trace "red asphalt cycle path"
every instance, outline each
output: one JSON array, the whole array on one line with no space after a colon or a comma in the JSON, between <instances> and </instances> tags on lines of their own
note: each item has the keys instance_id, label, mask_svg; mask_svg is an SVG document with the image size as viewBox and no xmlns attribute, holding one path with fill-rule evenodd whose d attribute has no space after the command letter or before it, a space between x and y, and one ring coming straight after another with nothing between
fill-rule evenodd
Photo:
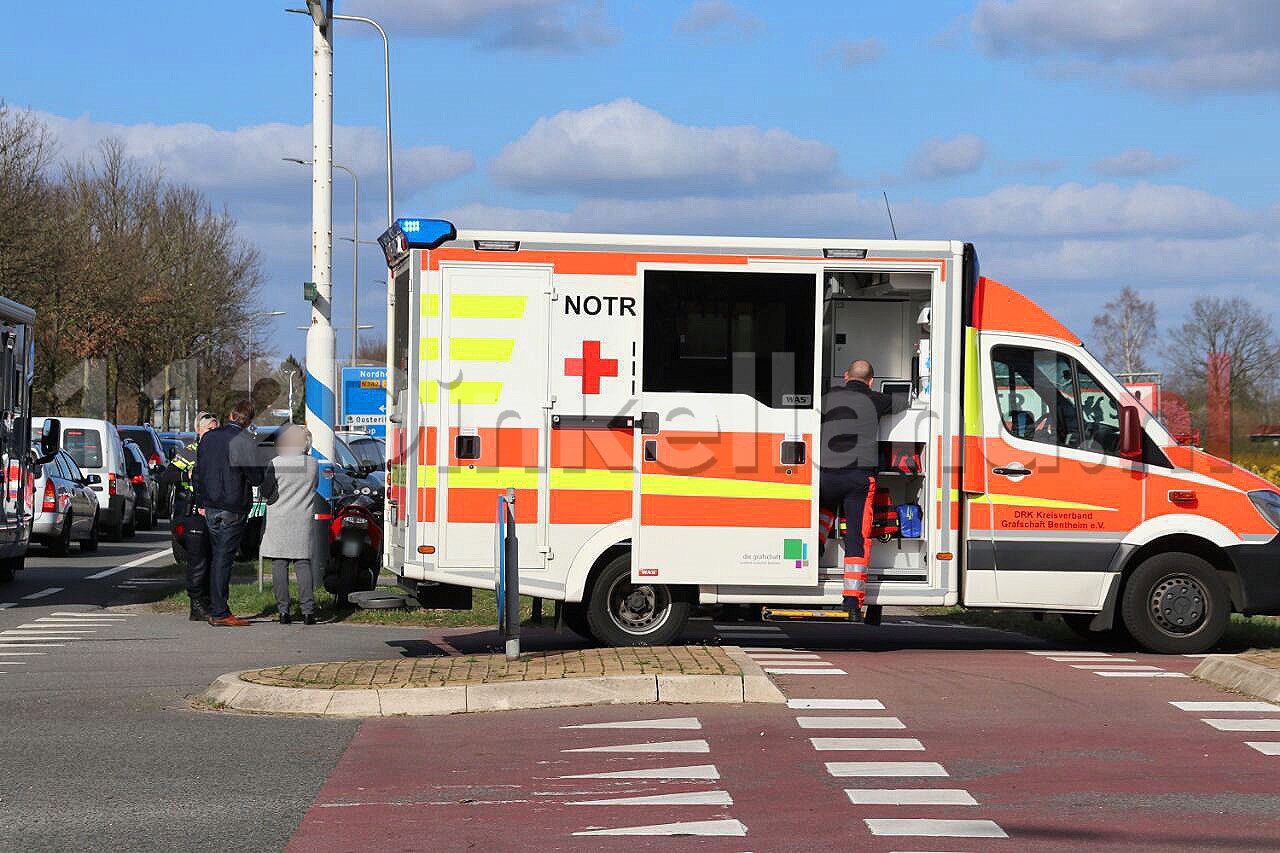
<instances>
[{"instance_id":1,"label":"red asphalt cycle path","mask_svg":"<svg viewBox=\"0 0 1280 853\"><path fill-rule=\"evenodd\" d=\"M1280 733L1217 731L1200 719L1280 715L1182 711L1169 702L1241 700L1188 678L1114 678L1026 652L1047 646L1012 634L914 624L887 625L873 634L852 634L830 626L784 625L785 636L740 644L803 650L848 672L847 676L776 675L790 698L876 698L885 710L798 710L780 706L659 705L594 707L413 719L371 719L362 725L288 845L290 850L638 850L777 851L842 850L911 851L970 850L1255 850L1280 848L1280 756L1266 756L1244 745L1246 741L1280 740ZM1008 838L889 837L873 835L864 819L916 819L993 821ZM574 832L665 823L740 820L746 837L589 837ZM978 805L853 805L845 788L963 789ZM945 778L834 778L826 762L937 762L950 774ZM568 775L713 764L719 780L561 779ZM567 805L574 801L709 791L726 791L732 805ZM810 737L918 738L924 751L816 751ZM800 729L797 716L893 716L903 721L901 730ZM644 754L560 751L571 748L705 739L708 753ZM698 730L563 729L569 725L696 716ZM1195 659L1114 652L1114 656L1176 672L1194 669ZM457 631L448 641L453 648L487 639ZM534 636L530 645L556 640Z\"/></svg>"}]
</instances>

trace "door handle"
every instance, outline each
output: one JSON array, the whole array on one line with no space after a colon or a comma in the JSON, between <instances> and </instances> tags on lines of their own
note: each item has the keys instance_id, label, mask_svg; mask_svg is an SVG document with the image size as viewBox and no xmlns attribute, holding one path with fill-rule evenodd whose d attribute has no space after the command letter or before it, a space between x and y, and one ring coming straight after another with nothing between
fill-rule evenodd
<instances>
[{"instance_id":1,"label":"door handle","mask_svg":"<svg viewBox=\"0 0 1280 853\"><path fill-rule=\"evenodd\" d=\"M1033 471L1019 465L1016 467L997 467L992 469L991 473L1011 478L1017 477L1019 478L1031 475Z\"/></svg>"}]
</instances>

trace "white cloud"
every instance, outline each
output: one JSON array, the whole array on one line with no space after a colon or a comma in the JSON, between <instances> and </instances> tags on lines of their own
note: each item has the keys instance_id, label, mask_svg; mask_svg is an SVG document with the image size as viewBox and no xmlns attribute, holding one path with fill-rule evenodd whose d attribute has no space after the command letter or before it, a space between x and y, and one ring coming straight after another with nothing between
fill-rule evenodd
<instances>
[{"instance_id":1,"label":"white cloud","mask_svg":"<svg viewBox=\"0 0 1280 853\"><path fill-rule=\"evenodd\" d=\"M567 111L539 119L523 136L506 146L492 164L492 174L501 184L525 191L610 196L650 196L798 189L840 181L835 148L824 143L803 139L781 129L763 129L753 126L699 127L679 124L650 108L627 98L577 111Z\"/></svg>"},{"instance_id":2,"label":"white cloud","mask_svg":"<svg viewBox=\"0 0 1280 853\"><path fill-rule=\"evenodd\" d=\"M935 138L924 143L912 156L907 165L907 175L924 180L948 177L975 172L981 167L986 155L986 145L982 139L972 134L963 134L949 140Z\"/></svg>"},{"instance_id":3,"label":"white cloud","mask_svg":"<svg viewBox=\"0 0 1280 853\"><path fill-rule=\"evenodd\" d=\"M1176 92L1273 90L1280 87L1280 4L1270 0L1090 0L983 0L974 14L972 28L982 46L991 55L1045 57L1055 62L1059 71L1110 76L1155 91Z\"/></svg>"},{"instance_id":4,"label":"white cloud","mask_svg":"<svg viewBox=\"0 0 1280 853\"><path fill-rule=\"evenodd\" d=\"M572 53L616 43L622 34L607 24L602 3L589 0L412 0L353 0L340 10L377 19L397 35L468 39L490 47L553 53Z\"/></svg>"},{"instance_id":5,"label":"white cloud","mask_svg":"<svg viewBox=\"0 0 1280 853\"><path fill-rule=\"evenodd\" d=\"M1188 162L1183 158L1175 155L1160 155L1143 148L1132 147L1116 154L1100 159L1093 164L1094 170L1101 175L1117 177L1146 176L1176 171Z\"/></svg>"},{"instance_id":6,"label":"white cloud","mask_svg":"<svg viewBox=\"0 0 1280 853\"><path fill-rule=\"evenodd\" d=\"M1046 158L1030 158L1003 163L998 166L998 170L1001 174L1008 175L1030 174L1044 176L1061 171L1066 165L1066 160Z\"/></svg>"},{"instance_id":7,"label":"white cloud","mask_svg":"<svg viewBox=\"0 0 1280 853\"><path fill-rule=\"evenodd\" d=\"M278 199L280 191L296 189L301 171L298 166L282 162L281 157L309 158L311 147L310 125L267 124L222 131L201 123L130 125L95 121L87 117L72 119L46 113L36 113L56 135L61 155L72 160L95 155L100 140L113 137L124 142L127 154L142 163L160 167L167 178L196 187L224 201L230 193L248 203ZM460 176L475 168L471 153L439 145L396 148L394 165L398 192L408 193ZM335 159L368 180L361 192L382 197L380 177L385 175L385 138L381 129L341 126L334 127Z\"/></svg>"},{"instance_id":8,"label":"white cloud","mask_svg":"<svg viewBox=\"0 0 1280 853\"><path fill-rule=\"evenodd\" d=\"M844 70L850 70L877 61L882 57L884 50L882 42L873 37L861 40L844 40L826 54L827 58L836 61Z\"/></svg>"},{"instance_id":9,"label":"white cloud","mask_svg":"<svg viewBox=\"0 0 1280 853\"><path fill-rule=\"evenodd\" d=\"M739 38L749 38L764 29L764 23L760 18L745 12L725 0L696 0L679 20L672 26L675 32L687 35L702 36L717 36Z\"/></svg>"}]
</instances>

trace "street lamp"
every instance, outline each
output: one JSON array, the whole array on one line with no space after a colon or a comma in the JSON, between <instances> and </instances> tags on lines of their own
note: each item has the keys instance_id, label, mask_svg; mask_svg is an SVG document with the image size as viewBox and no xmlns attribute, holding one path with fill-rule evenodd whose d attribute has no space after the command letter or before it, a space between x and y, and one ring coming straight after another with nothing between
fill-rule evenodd
<instances>
[{"instance_id":1,"label":"street lamp","mask_svg":"<svg viewBox=\"0 0 1280 853\"><path fill-rule=\"evenodd\" d=\"M356 323L358 310L359 275L358 246L359 242L359 180L357 175L351 168L334 162L333 167L345 171L351 178L353 182L353 231L355 243L353 247L353 299L352 303L353 317L353 327ZM352 359L353 363L358 345L356 328L352 328ZM303 165L311 165L311 161L303 160L299 158L286 157L282 160Z\"/></svg>"},{"instance_id":2,"label":"street lamp","mask_svg":"<svg viewBox=\"0 0 1280 853\"><path fill-rule=\"evenodd\" d=\"M250 337L248 351L248 386L250 400L252 397L253 386L252 373L252 360L256 337L252 325L250 327ZM283 311L269 311L265 312L259 312L250 316L268 318L280 316L284 316L287 312Z\"/></svg>"},{"instance_id":3,"label":"street lamp","mask_svg":"<svg viewBox=\"0 0 1280 853\"><path fill-rule=\"evenodd\" d=\"M394 225L393 152L391 112L391 91L389 65L389 39L383 27L371 18L350 15L332 14L328 19L358 22L370 25L378 32L382 40L384 49L385 123L386 175L387 188L386 197L386 212L388 227ZM307 9L287 9L288 12L311 15L317 26L323 29L326 25L323 9L320 0L307 0Z\"/></svg>"}]
</instances>

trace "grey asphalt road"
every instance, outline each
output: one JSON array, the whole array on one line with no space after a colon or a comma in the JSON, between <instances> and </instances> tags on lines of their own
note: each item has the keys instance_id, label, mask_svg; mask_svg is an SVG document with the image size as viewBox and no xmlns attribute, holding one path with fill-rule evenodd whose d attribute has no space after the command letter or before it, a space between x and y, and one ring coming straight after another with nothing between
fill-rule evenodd
<instances>
[{"instance_id":1,"label":"grey asphalt road","mask_svg":"<svg viewBox=\"0 0 1280 853\"><path fill-rule=\"evenodd\" d=\"M220 673L278 663L356 657L394 657L403 653L403 644L422 635L415 629L347 625L283 626L267 621L242 629L216 628L175 615L149 613L140 607L102 607L111 603L161 595L135 579L164 558L101 577L101 573L165 549L168 536L152 532L126 544L103 544L100 554L47 558L35 551L16 581L0 590L0 648L0 850L179 850L274 850L283 847L356 729L357 722L205 713L192 710L187 701Z\"/></svg>"}]
</instances>

